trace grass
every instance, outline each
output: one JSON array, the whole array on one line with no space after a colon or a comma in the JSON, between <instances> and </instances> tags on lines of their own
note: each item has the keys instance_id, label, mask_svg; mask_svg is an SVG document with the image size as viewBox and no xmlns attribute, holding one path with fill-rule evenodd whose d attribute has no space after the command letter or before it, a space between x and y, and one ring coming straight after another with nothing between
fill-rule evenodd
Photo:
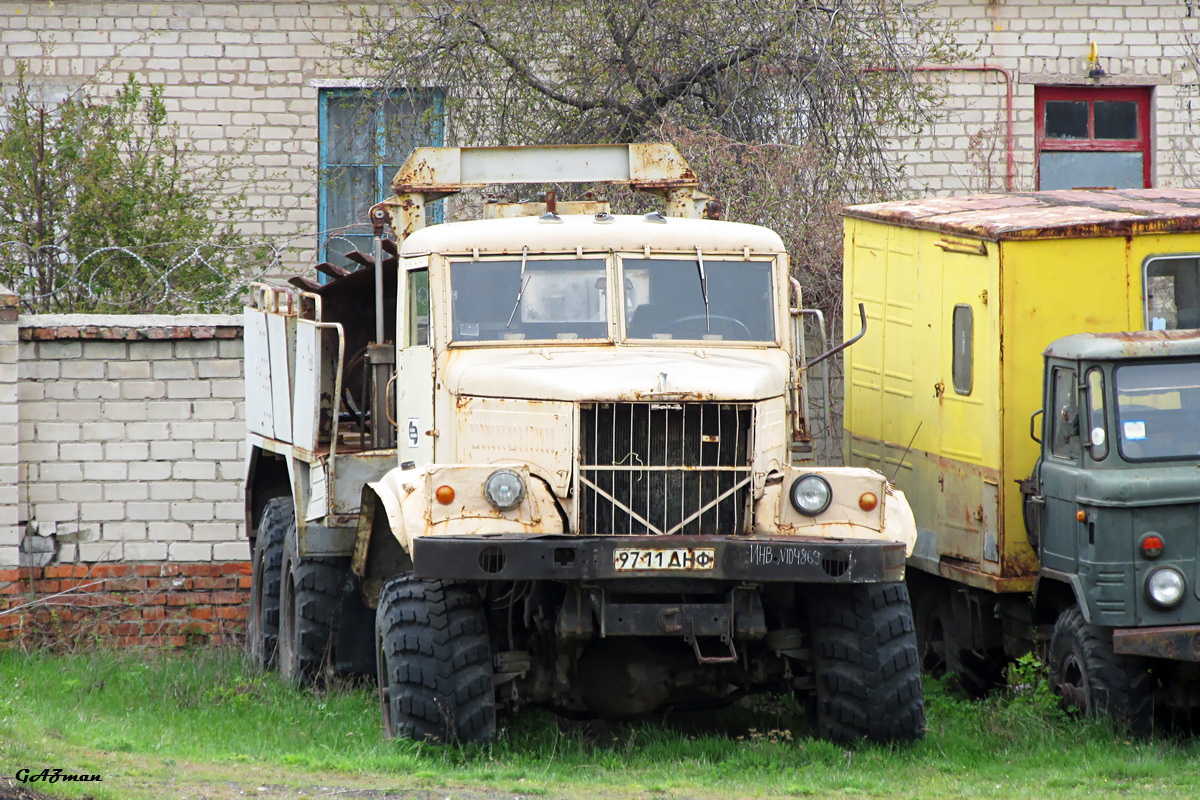
<instances>
[{"instance_id":1,"label":"grass","mask_svg":"<svg viewBox=\"0 0 1200 800\"><path fill-rule=\"evenodd\" d=\"M1065 718L1039 683L1022 693L1006 693L979 704L958 700L937 680L926 684L928 731L925 741L911 746L847 748L813 739L794 704L766 702L707 718L644 722L598 733L562 732L554 716L533 710L519 715L491 748L448 748L382 740L376 697L369 685L343 684L322 693L292 691L273 676L254 673L236 651L206 651L174 656L145 651L60 655L0 651L0 778L22 768L61 767L70 772L98 772L105 777L101 784L36 786L62 795L107 798L312 796L336 786L363 792L437 790L438 797L465 793L472 797L581 797L714 798L766 796L965 797L1200 796L1200 742L1187 739L1131 741L1106 724Z\"/></svg>"}]
</instances>

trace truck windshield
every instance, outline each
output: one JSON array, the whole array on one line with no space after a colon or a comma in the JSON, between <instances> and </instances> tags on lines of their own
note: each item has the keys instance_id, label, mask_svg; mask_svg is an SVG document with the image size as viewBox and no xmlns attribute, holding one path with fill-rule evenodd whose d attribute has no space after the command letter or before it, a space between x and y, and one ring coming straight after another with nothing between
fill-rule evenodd
<instances>
[{"instance_id":1,"label":"truck windshield","mask_svg":"<svg viewBox=\"0 0 1200 800\"><path fill-rule=\"evenodd\" d=\"M607 338L606 288L606 262L602 259L536 259L527 257L494 261L454 261L450 266L452 301L452 339L456 341L499 341L601 339Z\"/></svg>"},{"instance_id":2,"label":"truck windshield","mask_svg":"<svg viewBox=\"0 0 1200 800\"><path fill-rule=\"evenodd\" d=\"M1200 429L1195 422L1200 416L1200 361L1164 363L1132 364L1116 367L1114 380L1117 397L1118 433L1121 453L1127 460L1140 461L1175 459L1192 459L1200 457Z\"/></svg>"},{"instance_id":3,"label":"truck windshield","mask_svg":"<svg viewBox=\"0 0 1200 800\"><path fill-rule=\"evenodd\" d=\"M773 341L775 337L771 261L724 260L702 256L703 271L699 259L624 259L624 302L627 338L660 340L681 339L728 341Z\"/></svg>"}]
</instances>

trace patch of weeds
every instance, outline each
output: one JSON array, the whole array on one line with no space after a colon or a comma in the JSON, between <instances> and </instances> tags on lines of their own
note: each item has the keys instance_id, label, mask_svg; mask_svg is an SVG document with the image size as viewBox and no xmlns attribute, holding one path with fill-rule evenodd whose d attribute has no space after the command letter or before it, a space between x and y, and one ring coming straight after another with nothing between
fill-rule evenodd
<instances>
[{"instance_id":1,"label":"patch of weeds","mask_svg":"<svg viewBox=\"0 0 1200 800\"><path fill-rule=\"evenodd\" d=\"M126 739L119 738L115 739L105 739L96 742L94 746L98 749L110 752L116 752L127 753L134 752L135 748L133 743Z\"/></svg>"},{"instance_id":2,"label":"patch of weeds","mask_svg":"<svg viewBox=\"0 0 1200 800\"><path fill-rule=\"evenodd\" d=\"M236 681L228 684L212 687L207 693L205 698L208 705L216 705L225 706L233 710L241 710L251 706L259 706L263 701L266 693L265 678L260 676L254 679Z\"/></svg>"}]
</instances>

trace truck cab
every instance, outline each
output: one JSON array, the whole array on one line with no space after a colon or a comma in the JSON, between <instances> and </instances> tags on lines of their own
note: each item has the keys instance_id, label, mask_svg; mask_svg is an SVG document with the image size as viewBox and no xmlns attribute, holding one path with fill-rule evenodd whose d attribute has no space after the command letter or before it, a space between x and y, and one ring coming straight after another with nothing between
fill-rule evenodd
<instances>
[{"instance_id":1,"label":"truck cab","mask_svg":"<svg viewBox=\"0 0 1200 800\"><path fill-rule=\"evenodd\" d=\"M1130 709L1150 699L1141 696L1148 659L1160 659L1158 667L1181 678L1184 664L1200 662L1200 591L1197 568L1200 511L1200 334L1190 329L1115 334L1076 334L1056 340L1045 351L1044 400L1040 440L1042 454L1033 478L1026 486L1026 517L1030 542L1040 556L1038 595L1070 595L1072 602L1060 611L1051 642L1051 678L1070 696L1085 702L1100 673L1130 675L1129 685L1109 687ZM1109 645L1089 652L1078 646L1081 632ZM1180 686L1179 679L1160 681L1164 687Z\"/></svg>"}]
</instances>

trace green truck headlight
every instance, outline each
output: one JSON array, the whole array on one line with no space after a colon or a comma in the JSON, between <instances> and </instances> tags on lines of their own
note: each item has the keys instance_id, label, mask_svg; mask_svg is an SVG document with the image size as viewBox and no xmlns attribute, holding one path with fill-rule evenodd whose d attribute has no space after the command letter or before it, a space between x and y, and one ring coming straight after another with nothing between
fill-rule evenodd
<instances>
[{"instance_id":1,"label":"green truck headlight","mask_svg":"<svg viewBox=\"0 0 1200 800\"><path fill-rule=\"evenodd\" d=\"M1185 577L1177 570L1166 566L1151 573L1146 581L1146 592L1151 601L1160 606L1166 608L1174 607L1182 601L1186 587Z\"/></svg>"}]
</instances>

